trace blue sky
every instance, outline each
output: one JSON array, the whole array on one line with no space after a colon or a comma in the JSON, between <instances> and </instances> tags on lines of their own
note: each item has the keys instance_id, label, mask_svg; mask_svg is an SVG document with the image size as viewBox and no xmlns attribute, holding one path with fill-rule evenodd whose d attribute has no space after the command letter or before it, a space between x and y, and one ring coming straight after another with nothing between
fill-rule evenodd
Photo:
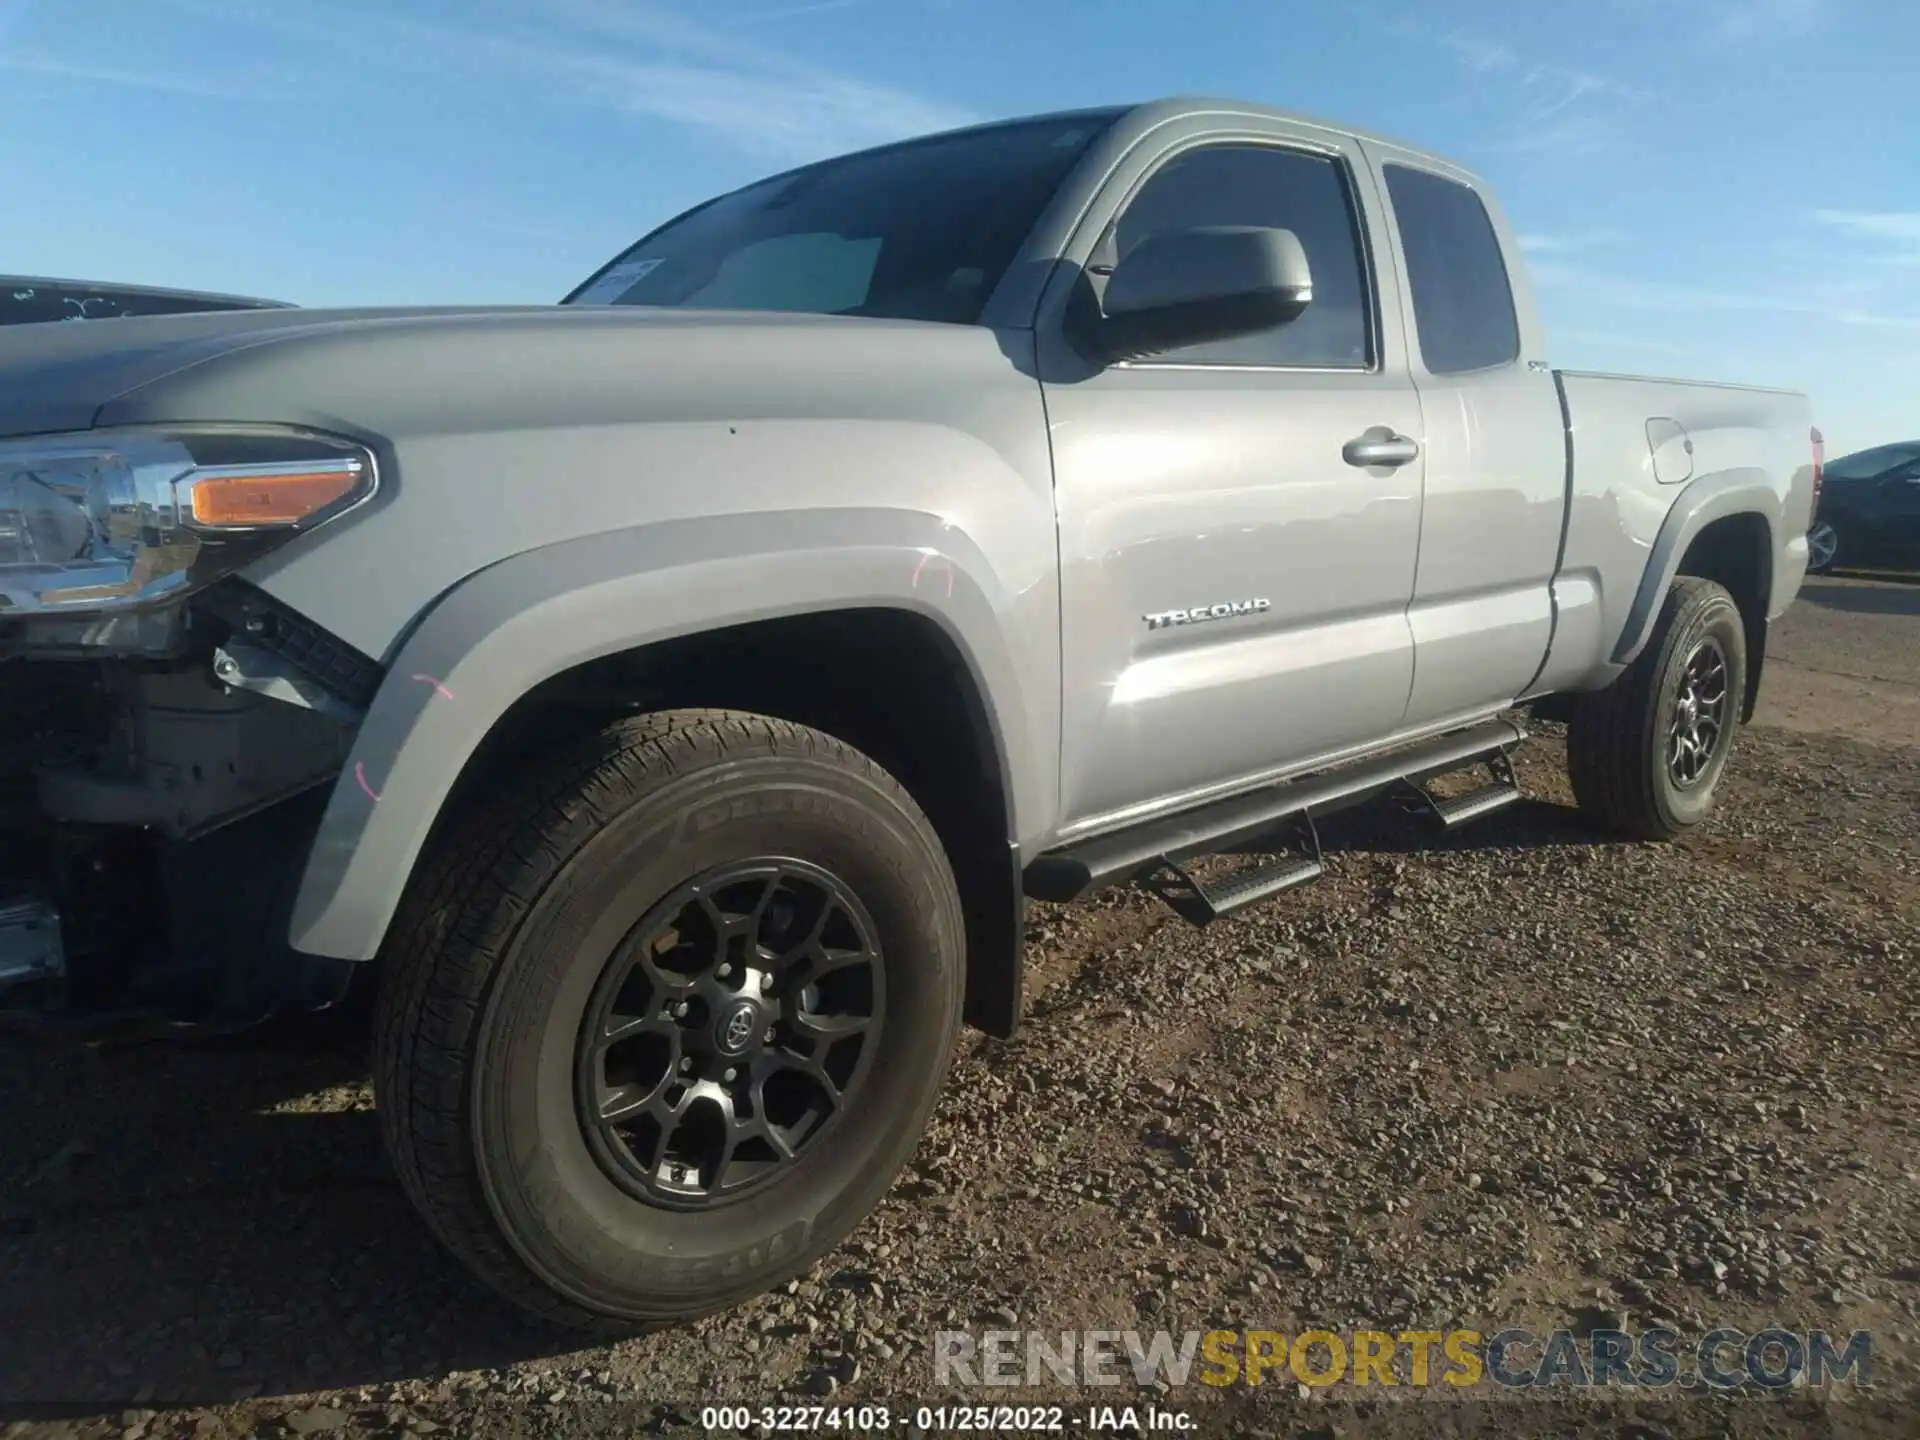
<instances>
[{"instance_id":1,"label":"blue sky","mask_svg":"<svg viewBox=\"0 0 1920 1440\"><path fill-rule=\"evenodd\" d=\"M1556 364L1793 385L1811 392L1832 452L1920 434L1920 5L1907 0L1231 0L729 0L0 0L0 270L242 291L310 304L553 300L644 229L695 200L800 160L964 121L1183 92L1241 96L1387 133L1458 159L1493 180L1528 246Z\"/></svg>"}]
</instances>

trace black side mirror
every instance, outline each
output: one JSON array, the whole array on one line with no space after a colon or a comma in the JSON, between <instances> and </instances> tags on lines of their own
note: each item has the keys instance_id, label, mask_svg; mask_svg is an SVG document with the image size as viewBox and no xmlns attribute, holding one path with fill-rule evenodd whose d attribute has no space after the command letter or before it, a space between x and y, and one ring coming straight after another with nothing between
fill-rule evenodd
<instances>
[{"instance_id":1,"label":"black side mirror","mask_svg":"<svg viewBox=\"0 0 1920 1440\"><path fill-rule=\"evenodd\" d=\"M1307 256L1297 236L1289 230L1259 227L1203 227L1161 232L1143 239L1114 270L1106 285L1097 317L1090 314L1077 326L1078 338L1104 362L1138 358L1195 344L1253 334L1299 318L1313 299Z\"/></svg>"}]
</instances>

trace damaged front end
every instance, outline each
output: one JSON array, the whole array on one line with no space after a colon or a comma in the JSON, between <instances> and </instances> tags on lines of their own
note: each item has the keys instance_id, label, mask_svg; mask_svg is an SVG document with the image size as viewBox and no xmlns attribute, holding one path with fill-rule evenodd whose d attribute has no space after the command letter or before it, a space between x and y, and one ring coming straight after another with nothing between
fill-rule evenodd
<instances>
[{"instance_id":1,"label":"damaged front end","mask_svg":"<svg viewBox=\"0 0 1920 1440\"><path fill-rule=\"evenodd\" d=\"M188 432L97 432L0 443L0 1013L17 1020L240 1026L288 1008L323 1008L343 996L353 965L293 953L286 943L288 917L318 819L381 674L376 664L246 582L238 572L287 540L362 505L377 489L374 456L350 442L309 432L211 427Z\"/></svg>"}]
</instances>

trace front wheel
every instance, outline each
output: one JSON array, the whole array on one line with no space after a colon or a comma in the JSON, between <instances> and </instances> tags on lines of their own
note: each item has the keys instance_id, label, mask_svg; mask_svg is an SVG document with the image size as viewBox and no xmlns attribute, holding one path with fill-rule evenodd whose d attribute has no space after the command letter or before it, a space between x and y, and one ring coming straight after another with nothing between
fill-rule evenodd
<instances>
[{"instance_id":1,"label":"front wheel","mask_svg":"<svg viewBox=\"0 0 1920 1440\"><path fill-rule=\"evenodd\" d=\"M1568 726L1569 775L1580 808L1613 831L1638 839L1671 839L1702 822L1709 813L1730 752L1746 682L1745 629L1737 606L1723 586L1685 575L1674 580L1651 638L1636 660L1604 690L1577 697Z\"/></svg>"},{"instance_id":2,"label":"front wheel","mask_svg":"<svg viewBox=\"0 0 1920 1440\"><path fill-rule=\"evenodd\" d=\"M1830 521L1818 521L1807 531L1809 557L1808 570L1814 573L1823 573L1831 569L1837 562L1840 552L1840 535L1836 526Z\"/></svg>"},{"instance_id":3,"label":"front wheel","mask_svg":"<svg viewBox=\"0 0 1920 1440\"><path fill-rule=\"evenodd\" d=\"M546 1318L594 1329L622 1329L698 1316L745 1300L795 1275L842 1238L878 1201L919 1140L946 1071L961 1012L964 940L957 888L937 835L909 795L877 765L833 738L786 722L729 712L688 710L623 722L556 756L456 821L423 866L385 952L374 1072L383 1131L406 1190L445 1245L493 1287Z\"/></svg>"}]
</instances>

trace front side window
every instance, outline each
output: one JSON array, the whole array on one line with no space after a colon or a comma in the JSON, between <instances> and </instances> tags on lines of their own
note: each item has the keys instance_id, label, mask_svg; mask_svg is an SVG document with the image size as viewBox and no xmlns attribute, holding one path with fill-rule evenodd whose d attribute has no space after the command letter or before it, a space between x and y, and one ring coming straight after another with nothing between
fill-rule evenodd
<instances>
[{"instance_id":1,"label":"front side window","mask_svg":"<svg viewBox=\"0 0 1920 1440\"><path fill-rule=\"evenodd\" d=\"M1313 300L1300 318L1256 334L1164 352L1155 361L1364 369L1372 364L1372 327L1360 232L1344 166L1333 158L1261 144L1220 144L1187 150L1160 166L1133 197L1101 243L1095 266L1118 264L1146 237L1165 230L1218 226L1258 226L1291 230L1300 239L1312 276Z\"/></svg>"},{"instance_id":2,"label":"front side window","mask_svg":"<svg viewBox=\"0 0 1920 1440\"><path fill-rule=\"evenodd\" d=\"M1095 138L1108 127L1119 112L1101 112L988 127L920 140L832 160L752 185L711 202L651 233L568 299L569 304L769 310L977 324L986 302L1055 193Z\"/></svg>"},{"instance_id":3,"label":"front side window","mask_svg":"<svg viewBox=\"0 0 1920 1440\"><path fill-rule=\"evenodd\" d=\"M1384 170L1405 257L1420 353L1428 372L1436 375L1481 370L1517 360L1521 346L1511 287L1497 236L1484 206L1472 189L1432 173L1390 164Z\"/></svg>"}]
</instances>

